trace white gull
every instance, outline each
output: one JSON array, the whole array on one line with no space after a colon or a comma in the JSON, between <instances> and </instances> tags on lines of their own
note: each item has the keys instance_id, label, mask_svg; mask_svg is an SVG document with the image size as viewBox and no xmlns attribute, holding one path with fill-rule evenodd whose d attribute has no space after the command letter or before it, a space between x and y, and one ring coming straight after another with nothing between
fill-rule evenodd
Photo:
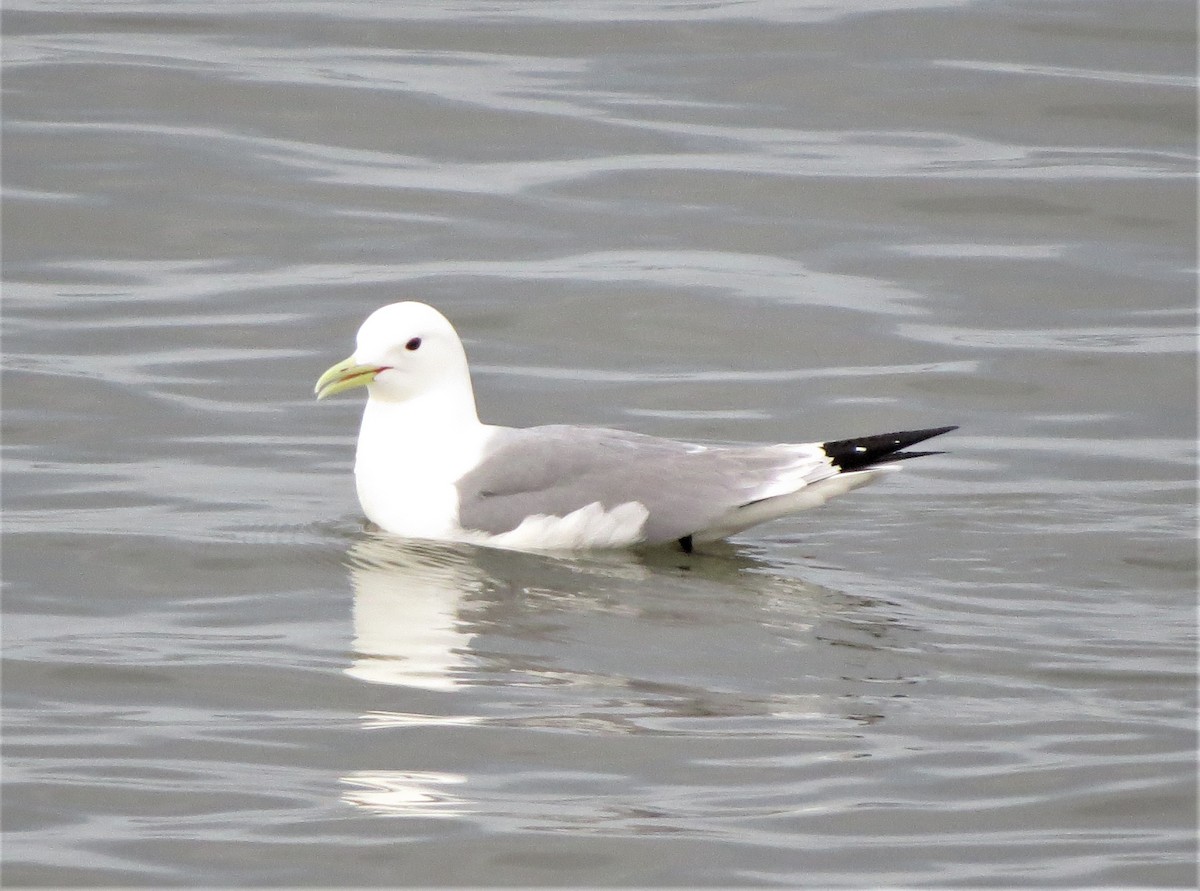
<instances>
[{"instance_id":1,"label":"white gull","mask_svg":"<svg viewBox=\"0 0 1200 891\"><path fill-rule=\"evenodd\" d=\"M706 446L605 428L559 425L518 428L482 424L478 418L466 355L456 330L438 310L420 302L400 302L375 310L359 328L354 354L324 372L314 388L319 399L365 384L368 391L354 466L358 498L368 519L388 533L409 538L467 542L524 550L610 548L675 543L689 553L695 544L719 540L760 523L819 505L895 469L897 460L935 453L903 451L906 447L957 428L951 426L832 441L794 444Z\"/></svg>"}]
</instances>

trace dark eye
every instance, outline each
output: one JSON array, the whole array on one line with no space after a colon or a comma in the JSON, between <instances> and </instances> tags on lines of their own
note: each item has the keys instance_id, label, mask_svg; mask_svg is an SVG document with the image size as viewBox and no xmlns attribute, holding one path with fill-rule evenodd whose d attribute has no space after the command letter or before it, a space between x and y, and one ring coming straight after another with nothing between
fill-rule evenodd
<instances>
[{"instance_id":1,"label":"dark eye","mask_svg":"<svg viewBox=\"0 0 1200 891\"><path fill-rule=\"evenodd\" d=\"M416 351L421 345L422 341L420 337L413 337L405 344L405 348L410 351Z\"/></svg>"}]
</instances>

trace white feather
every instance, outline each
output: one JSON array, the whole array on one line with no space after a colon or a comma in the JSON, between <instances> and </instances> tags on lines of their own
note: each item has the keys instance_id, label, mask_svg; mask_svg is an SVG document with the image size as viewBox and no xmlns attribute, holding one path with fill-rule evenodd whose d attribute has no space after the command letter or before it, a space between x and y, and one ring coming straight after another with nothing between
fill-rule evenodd
<instances>
[{"instance_id":1,"label":"white feather","mask_svg":"<svg viewBox=\"0 0 1200 891\"><path fill-rule=\"evenodd\" d=\"M560 517L540 514L527 517L512 531L493 536L480 536L479 542L493 546L523 550L568 550L590 548L615 548L632 546L642 541L642 533L649 513L645 506L637 502L624 503L606 511L598 501Z\"/></svg>"}]
</instances>

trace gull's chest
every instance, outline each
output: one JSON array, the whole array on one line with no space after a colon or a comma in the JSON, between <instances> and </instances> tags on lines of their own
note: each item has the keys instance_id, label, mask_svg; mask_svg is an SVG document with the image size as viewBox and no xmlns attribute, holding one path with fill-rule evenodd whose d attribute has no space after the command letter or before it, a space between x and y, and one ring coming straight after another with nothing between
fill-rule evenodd
<instances>
[{"instance_id":1,"label":"gull's chest","mask_svg":"<svg viewBox=\"0 0 1200 891\"><path fill-rule=\"evenodd\" d=\"M431 436L416 430L379 429L369 416L365 416L356 454L355 477L359 501L368 518L386 531L406 537L443 539L455 537L458 530L458 493L454 483L479 461L486 437L481 430L458 436Z\"/></svg>"}]
</instances>

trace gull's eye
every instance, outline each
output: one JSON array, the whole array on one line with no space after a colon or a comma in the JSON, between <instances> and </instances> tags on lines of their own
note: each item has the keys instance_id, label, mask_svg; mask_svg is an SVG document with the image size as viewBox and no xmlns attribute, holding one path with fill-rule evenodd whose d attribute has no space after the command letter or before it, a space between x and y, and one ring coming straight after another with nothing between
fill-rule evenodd
<instances>
[{"instance_id":1,"label":"gull's eye","mask_svg":"<svg viewBox=\"0 0 1200 891\"><path fill-rule=\"evenodd\" d=\"M421 345L422 341L420 337L413 337L405 344L405 348L410 351L416 351Z\"/></svg>"}]
</instances>

